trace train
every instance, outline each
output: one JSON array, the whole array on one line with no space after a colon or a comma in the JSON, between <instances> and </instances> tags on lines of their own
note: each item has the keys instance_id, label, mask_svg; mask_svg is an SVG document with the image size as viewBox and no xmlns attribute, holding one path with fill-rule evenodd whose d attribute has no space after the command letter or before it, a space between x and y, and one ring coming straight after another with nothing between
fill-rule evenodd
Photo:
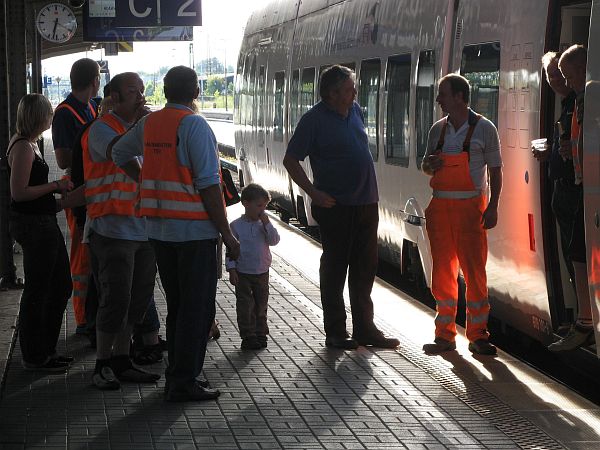
<instances>
[{"instance_id":1,"label":"train","mask_svg":"<svg viewBox=\"0 0 600 450\"><path fill-rule=\"evenodd\" d=\"M588 272L596 343L600 341L600 136L600 1L544 0L306 0L275 0L253 13L248 20L237 61L234 104L235 145L241 183L258 182L271 192L272 202L285 218L293 217L306 226L316 225L311 215L310 199L290 178L282 163L286 147L301 116L318 101L319 73L333 64L345 65L356 72L357 100L363 111L370 148L376 168L380 198L379 257L397 266L400 272L430 287L432 262L423 213L431 197L429 178L420 169L431 125L443 115L435 100L438 80L447 73L461 73L472 85L471 107L494 122L499 132L504 164L504 182L497 227L488 233L489 253L487 268L492 317L505 329L515 330L546 346L557 339L557 331L576 316L577 303L561 253L556 221L549 204L553 187L545 164L537 162L531 155L531 141L541 137L551 138L561 103L545 80L540 58L549 50L563 50L576 42L588 46L584 151L584 191ZM587 359L599 360L599 347L593 344L581 349ZM312 174L308 162L302 163L308 175Z\"/></svg>"}]
</instances>

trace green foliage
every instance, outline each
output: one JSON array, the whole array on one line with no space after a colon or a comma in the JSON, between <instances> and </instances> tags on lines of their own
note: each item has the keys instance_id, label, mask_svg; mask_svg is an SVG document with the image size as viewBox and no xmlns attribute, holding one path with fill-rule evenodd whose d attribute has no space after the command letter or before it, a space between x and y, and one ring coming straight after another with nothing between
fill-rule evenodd
<instances>
[{"instance_id":1,"label":"green foliage","mask_svg":"<svg viewBox=\"0 0 600 450\"><path fill-rule=\"evenodd\" d=\"M225 84L225 78L222 76L214 75L207 78L206 85L205 94L210 95L216 95L217 93L221 94L225 89L226 85Z\"/></svg>"},{"instance_id":2,"label":"green foliage","mask_svg":"<svg viewBox=\"0 0 600 450\"><path fill-rule=\"evenodd\" d=\"M162 107L166 103L166 99L164 95L164 90L162 82L156 84L156 88L151 95L146 94L146 99L149 104L157 105ZM153 83L148 82L152 85Z\"/></svg>"},{"instance_id":3,"label":"green foliage","mask_svg":"<svg viewBox=\"0 0 600 450\"><path fill-rule=\"evenodd\" d=\"M148 81L145 86L145 94L146 98L153 97L154 95L155 89L154 82L152 81Z\"/></svg>"}]
</instances>

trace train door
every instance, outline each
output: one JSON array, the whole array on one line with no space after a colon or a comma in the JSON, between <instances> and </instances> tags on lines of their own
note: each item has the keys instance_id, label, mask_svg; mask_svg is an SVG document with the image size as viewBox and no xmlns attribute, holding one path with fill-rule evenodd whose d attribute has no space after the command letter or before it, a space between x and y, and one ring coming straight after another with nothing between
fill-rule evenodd
<instances>
[{"instance_id":1,"label":"train door","mask_svg":"<svg viewBox=\"0 0 600 450\"><path fill-rule=\"evenodd\" d=\"M561 229L550 206L555 190L565 192L573 190L572 182L567 182L562 179L555 181L548 177L542 178L541 190L542 194L542 200L547 206L544 217L544 241L546 252L554 257L547 257L548 277L550 305L553 316L554 330L560 332L561 328L566 329L574 320L578 312L578 305L572 267L568 267L563 254L563 248L568 247L568 237L564 243L561 234ZM588 41L591 1L565 1L552 2L549 9L548 28L546 32L546 49L550 51L562 51L574 44L586 45ZM541 113L541 136L547 136L551 142L555 131L557 121L560 116L564 100L553 92L545 82L542 90ZM555 208L560 208L560 202L555 202Z\"/></svg>"},{"instance_id":2,"label":"train door","mask_svg":"<svg viewBox=\"0 0 600 450\"><path fill-rule=\"evenodd\" d=\"M584 172L584 194L585 216L589 288L594 320L595 341L600 342L600 238L600 57L600 0L594 0L591 13L587 68L587 78L585 98L586 107L584 121L584 154L583 158ZM600 356L598 345L596 345L596 353Z\"/></svg>"},{"instance_id":3,"label":"train door","mask_svg":"<svg viewBox=\"0 0 600 450\"><path fill-rule=\"evenodd\" d=\"M544 36L547 23L545 13L548 3L537 0L508 0L500 3L495 0L461 0L457 9L452 61L452 70L458 71L470 81L472 88L471 107L495 123L498 129L502 151L504 180L498 214L498 225L488 233L488 255L487 270L489 294L493 315L504 323L522 331L544 342L551 342L552 326L547 285L540 194L540 165L531 155L530 142L539 136L539 63L544 51ZM511 20L515 17L527 18L518 25Z\"/></svg>"}]
</instances>

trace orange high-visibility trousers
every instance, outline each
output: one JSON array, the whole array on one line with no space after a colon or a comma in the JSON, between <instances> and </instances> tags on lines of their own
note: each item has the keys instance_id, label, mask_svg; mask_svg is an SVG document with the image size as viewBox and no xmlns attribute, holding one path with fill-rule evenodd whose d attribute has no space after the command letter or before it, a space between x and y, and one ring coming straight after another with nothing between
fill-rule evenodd
<instances>
[{"instance_id":1,"label":"orange high-visibility trousers","mask_svg":"<svg viewBox=\"0 0 600 450\"><path fill-rule=\"evenodd\" d=\"M86 323L85 310L85 305L87 294L89 277L91 270L89 252L87 244L82 244L82 232L77 225L75 217L71 209L64 209L71 238L70 255L70 265L73 287L72 301L73 305L76 323L78 326Z\"/></svg>"},{"instance_id":2,"label":"orange high-visibility trousers","mask_svg":"<svg viewBox=\"0 0 600 450\"><path fill-rule=\"evenodd\" d=\"M488 339L487 323L490 307L488 299L487 280L485 269L488 249L486 231L481 223L482 215L486 208L487 200L485 196L481 195L467 199L433 198L425 211L426 227L430 242L433 262L432 279L432 293L436 301L435 336L451 341L455 341L456 331L455 319L458 300L458 275L460 266L466 282L466 335L471 343L479 339Z\"/></svg>"}]
</instances>

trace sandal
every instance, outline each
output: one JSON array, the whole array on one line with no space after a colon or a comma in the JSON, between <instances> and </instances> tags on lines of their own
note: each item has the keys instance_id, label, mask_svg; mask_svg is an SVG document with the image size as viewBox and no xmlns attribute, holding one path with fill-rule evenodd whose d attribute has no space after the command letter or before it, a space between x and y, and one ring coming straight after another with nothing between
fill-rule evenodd
<instances>
[{"instance_id":1,"label":"sandal","mask_svg":"<svg viewBox=\"0 0 600 450\"><path fill-rule=\"evenodd\" d=\"M220 334L221 334L218 326L219 322L215 319L212 324L209 333L208 339L218 340L220 338Z\"/></svg>"},{"instance_id":2,"label":"sandal","mask_svg":"<svg viewBox=\"0 0 600 450\"><path fill-rule=\"evenodd\" d=\"M136 352L133 358L133 362L138 365L149 365L154 364L163 360L163 356L162 351L160 344L156 344L143 347L142 349Z\"/></svg>"}]
</instances>

